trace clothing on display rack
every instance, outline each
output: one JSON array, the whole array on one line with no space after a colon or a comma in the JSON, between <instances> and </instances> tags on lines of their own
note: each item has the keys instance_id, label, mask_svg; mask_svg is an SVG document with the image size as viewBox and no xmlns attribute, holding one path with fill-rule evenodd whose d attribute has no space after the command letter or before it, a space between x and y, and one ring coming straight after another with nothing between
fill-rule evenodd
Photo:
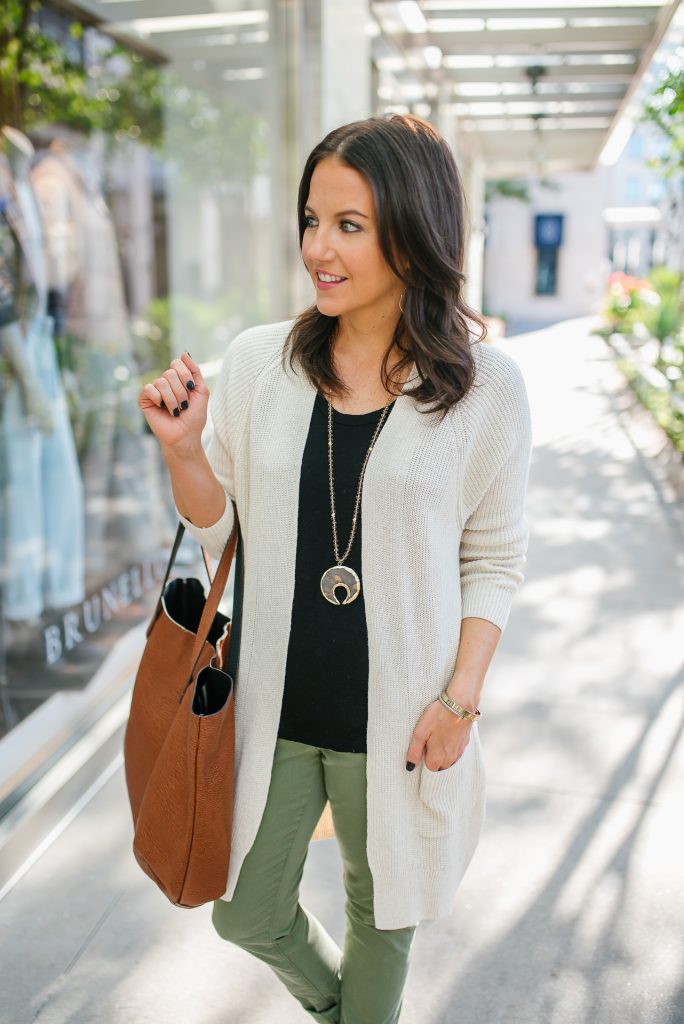
<instances>
[{"instance_id":1,"label":"clothing on display rack","mask_svg":"<svg viewBox=\"0 0 684 1024\"><path fill-rule=\"evenodd\" d=\"M103 579L124 545L132 561L153 549L160 531L149 515L148 472L140 472L140 465L149 461L144 425L137 408L137 393L133 384L137 376L116 233L103 193L98 159L89 140L72 131L56 135L47 148L39 153L32 167L31 178L44 222L50 307L58 316L63 368L72 389L72 419L88 509L97 510L86 519L86 566L89 579Z\"/></svg>"},{"instance_id":2,"label":"clothing on display rack","mask_svg":"<svg viewBox=\"0 0 684 1024\"><path fill-rule=\"evenodd\" d=\"M0 416L0 500L2 511L3 617L9 621L24 621L38 618L46 609L64 608L84 600L84 509L83 488L70 421L53 342L53 321L46 313L47 279L40 214L30 182L29 169L33 148L29 140L14 128L4 127L0 134L0 347L6 366Z\"/></svg>"}]
</instances>

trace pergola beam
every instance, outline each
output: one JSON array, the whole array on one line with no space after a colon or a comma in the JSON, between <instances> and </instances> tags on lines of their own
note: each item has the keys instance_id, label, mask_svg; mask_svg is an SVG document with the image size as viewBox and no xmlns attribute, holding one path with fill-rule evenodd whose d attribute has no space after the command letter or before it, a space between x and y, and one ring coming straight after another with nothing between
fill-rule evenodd
<instances>
[{"instance_id":1,"label":"pergola beam","mask_svg":"<svg viewBox=\"0 0 684 1024\"><path fill-rule=\"evenodd\" d=\"M418 0L425 19L425 31L409 33L396 0L370 3L381 27L380 39L391 41L392 47L376 47L378 67L388 74L385 96L395 96L397 105L432 104L437 96L456 120L455 132L486 161L488 169L520 165L518 173L528 171L593 168L603 147L617 129L616 146L634 117L633 100L676 9L678 0L627 0L594 4L587 0L519 0L468 0L462 5L445 0ZM418 83L426 85L421 97ZM545 26L539 19L554 19Z\"/></svg>"},{"instance_id":2,"label":"pergola beam","mask_svg":"<svg viewBox=\"0 0 684 1024\"><path fill-rule=\"evenodd\" d=\"M462 125L464 131L481 131L490 135L498 133L509 133L513 136L534 136L537 130L532 123L528 124L531 119L520 117L506 118L501 116L485 121L479 117L473 118L463 116ZM599 115L590 117L584 115L563 115L544 118L540 131L549 132L566 130L581 131L605 131L611 124L611 117Z\"/></svg>"},{"instance_id":3,"label":"pergola beam","mask_svg":"<svg viewBox=\"0 0 684 1024\"><path fill-rule=\"evenodd\" d=\"M590 70L560 66L548 68L543 80L547 82L573 82L584 83L629 85L633 77L628 71L620 72L615 71L613 66L607 66L605 70L595 67ZM463 82L492 82L501 83L513 81L526 81L525 69L521 67L515 68L508 68L490 67L492 68L444 69L446 81Z\"/></svg>"},{"instance_id":4,"label":"pergola beam","mask_svg":"<svg viewBox=\"0 0 684 1024\"><path fill-rule=\"evenodd\" d=\"M500 51L504 53L527 52L534 46L545 46L552 52L582 52L595 51L607 52L640 48L647 44L652 34L650 26L625 26L620 28L608 27L586 28L506 30L486 30L482 32L442 33L435 34L431 39L446 53L474 53ZM407 51L415 45L415 37L406 34L396 37Z\"/></svg>"},{"instance_id":5,"label":"pergola beam","mask_svg":"<svg viewBox=\"0 0 684 1024\"><path fill-rule=\"evenodd\" d=\"M593 118L602 118L610 122L617 109L617 104L611 110L593 109L584 109L577 111L540 111L538 115L546 121L552 121L560 119ZM477 111L471 112L464 110L458 112L458 116L465 120L481 122L504 119L512 119L517 121L528 118L532 121L534 114L515 111L503 111L495 112Z\"/></svg>"},{"instance_id":6,"label":"pergola beam","mask_svg":"<svg viewBox=\"0 0 684 1024\"><path fill-rule=\"evenodd\" d=\"M485 2L450 9L447 5L439 8L422 4L424 15L428 21L460 18L477 19L522 17L526 18L559 17L569 19L588 18L633 18L652 19L664 5L662 0L644 1L631 5L627 3L611 6L567 2L557 6L548 2L539 5L523 0L513 8L489 3ZM397 5L391 1L375 0L372 6L381 12L383 7L390 9Z\"/></svg>"},{"instance_id":7,"label":"pergola beam","mask_svg":"<svg viewBox=\"0 0 684 1024\"><path fill-rule=\"evenodd\" d=\"M505 93L491 94L487 93L473 94L462 94L454 91L452 101L465 104L498 102L507 103L533 102L540 105L571 102L585 104L589 107L596 103L612 103L617 107L621 101L624 91L605 91L598 89L585 93L578 93L563 91L556 93L533 93L529 90L524 93Z\"/></svg>"}]
</instances>

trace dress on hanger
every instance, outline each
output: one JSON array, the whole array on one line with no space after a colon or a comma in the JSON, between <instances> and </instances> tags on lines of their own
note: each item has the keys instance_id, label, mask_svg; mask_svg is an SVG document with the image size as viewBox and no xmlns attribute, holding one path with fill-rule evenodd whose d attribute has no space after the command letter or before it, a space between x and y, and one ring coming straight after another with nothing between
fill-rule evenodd
<instances>
[{"instance_id":1,"label":"dress on hanger","mask_svg":"<svg viewBox=\"0 0 684 1024\"><path fill-rule=\"evenodd\" d=\"M0 507L2 511L2 615L11 622L37 619L46 609L66 608L84 599L84 510L83 489L69 416L54 349L52 318L46 315L47 283L39 211L27 177L16 176L5 152L0 155L0 336L18 326L23 337L23 357L37 389L42 392L53 425L49 431L28 415L19 379L8 373L0 411Z\"/></svg>"},{"instance_id":2,"label":"dress on hanger","mask_svg":"<svg viewBox=\"0 0 684 1024\"><path fill-rule=\"evenodd\" d=\"M134 355L115 228L102 192L97 166L85 144L58 142L39 154L31 169L31 180L40 208L44 226L49 291L58 296L63 332L61 339L75 388L73 416L79 462L85 487L87 507L94 511L86 519L86 565L89 579L106 579L114 566L119 567L123 549L129 562L137 560L154 548L159 538L150 514L150 498L146 470L140 471L149 458L145 443L144 422L138 410L135 383L138 371Z\"/></svg>"}]
</instances>

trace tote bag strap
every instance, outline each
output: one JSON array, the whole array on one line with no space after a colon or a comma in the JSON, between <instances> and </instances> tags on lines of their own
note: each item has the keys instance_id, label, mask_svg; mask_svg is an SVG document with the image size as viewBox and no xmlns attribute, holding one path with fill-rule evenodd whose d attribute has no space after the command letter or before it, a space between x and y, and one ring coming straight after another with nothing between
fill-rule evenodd
<instances>
[{"instance_id":1,"label":"tote bag strap","mask_svg":"<svg viewBox=\"0 0 684 1024\"><path fill-rule=\"evenodd\" d=\"M191 671L179 699L179 704L191 682L226 586L236 548L242 553L242 540L236 506L233 501L234 528L224 549L207 595L193 645ZM185 530L184 524L179 523L156 608L146 632L148 638L162 607L163 597ZM229 663L237 664L236 659L239 634L239 625L237 639L233 631L236 613L234 599L234 612L231 622L231 630L229 648ZM236 591L239 609L242 597L242 557L236 566ZM205 566L209 575L208 561L203 550Z\"/></svg>"},{"instance_id":2,"label":"tote bag strap","mask_svg":"<svg viewBox=\"0 0 684 1024\"><path fill-rule=\"evenodd\" d=\"M183 524L179 523L175 539L173 544L163 580L159 597L153 614L148 625L145 636L149 637L153 627L162 609L163 596L185 532L185 528Z\"/></svg>"},{"instance_id":3,"label":"tote bag strap","mask_svg":"<svg viewBox=\"0 0 684 1024\"><path fill-rule=\"evenodd\" d=\"M197 630L195 642L193 648L193 666L190 674L191 678L213 623L220 601L225 589L237 543L239 527L235 505L233 503L234 521L233 530L224 549L219 562L208 594Z\"/></svg>"},{"instance_id":4,"label":"tote bag strap","mask_svg":"<svg viewBox=\"0 0 684 1024\"><path fill-rule=\"evenodd\" d=\"M163 597L185 533L185 527L183 523L179 522L175 538L173 543L157 603L154 611L146 630L146 636L149 637L153 627L162 609ZM208 557L203 547L202 550L202 556L209 583L211 588L212 580ZM237 511L233 502L234 514L234 522L239 526L237 518Z\"/></svg>"},{"instance_id":5,"label":"tote bag strap","mask_svg":"<svg viewBox=\"0 0 684 1024\"><path fill-rule=\"evenodd\" d=\"M237 546L235 556L235 574L233 590L233 598L231 614L231 625L227 663L225 669L226 674L235 681L237 677L242 619L242 608L244 588L244 562L243 539L235 509L235 521L238 527ZM212 582L211 569L206 551L202 549L203 558L210 586Z\"/></svg>"}]
</instances>

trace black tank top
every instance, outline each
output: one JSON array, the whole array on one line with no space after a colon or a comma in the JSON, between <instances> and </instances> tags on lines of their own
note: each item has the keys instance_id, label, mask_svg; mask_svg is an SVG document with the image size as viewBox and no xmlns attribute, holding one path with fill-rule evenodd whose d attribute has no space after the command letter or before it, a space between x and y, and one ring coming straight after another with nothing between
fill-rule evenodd
<instances>
[{"instance_id":1,"label":"black tank top","mask_svg":"<svg viewBox=\"0 0 684 1024\"><path fill-rule=\"evenodd\" d=\"M327 436L328 400L317 392L301 466L295 584L283 699L278 737L345 752L366 752L368 693L368 643L361 562L362 524L361 505L353 545L345 561L361 578L361 593L350 605L334 605L325 599L319 586L323 572L335 564L329 489ZM333 409L333 462L339 554L343 554L350 538L353 512L362 463L383 409L363 414L342 413ZM392 400L383 423L382 430L395 404ZM343 591L336 591L341 601Z\"/></svg>"}]
</instances>

